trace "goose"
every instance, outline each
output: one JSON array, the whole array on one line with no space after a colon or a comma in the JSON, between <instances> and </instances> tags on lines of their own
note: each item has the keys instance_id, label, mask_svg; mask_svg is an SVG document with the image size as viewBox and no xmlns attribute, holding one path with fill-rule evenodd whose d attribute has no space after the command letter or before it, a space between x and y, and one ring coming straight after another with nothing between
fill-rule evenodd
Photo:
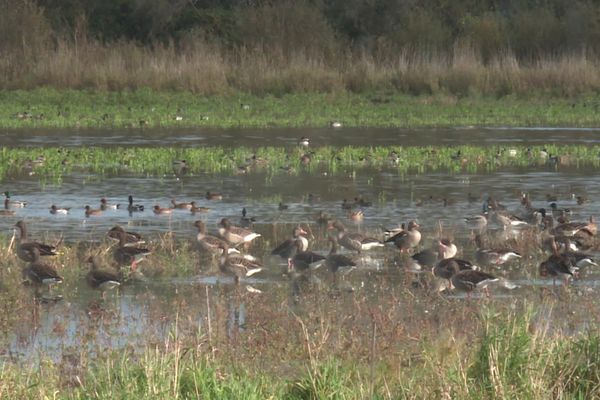
<instances>
[{"instance_id":1,"label":"goose","mask_svg":"<svg viewBox=\"0 0 600 400\"><path fill-rule=\"evenodd\" d=\"M63 278L58 273L55 266L51 264L40 261L40 249L36 247L33 247L31 253L31 260L28 266L23 269L23 276L33 283L39 285L48 285L48 290L51 291L51 285L63 282Z\"/></svg>"},{"instance_id":2,"label":"goose","mask_svg":"<svg viewBox=\"0 0 600 400\"><path fill-rule=\"evenodd\" d=\"M307 235L307 232L299 226L296 226L292 232L292 238L287 239L281 243L274 249L271 251L271 255L277 255L287 260L289 268L291 265L291 260L294 254L298 251L305 252L308 248L308 241L303 235Z\"/></svg>"},{"instance_id":3,"label":"goose","mask_svg":"<svg viewBox=\"0 0 600 400\"><path fill-rule=\"evenodd\" d=\"M560 236L572 237L581 231L586 231L593 236L597 233L597 226L592 216L588 222L573 222L560 224L553 228L552 233L553 235Z\"/></svg>"},{"instance_id":4,"label":"goose","mask_svg":"<svg viewBox=\"0 0 600 400\"><path fill-rule=\"evenodd\" d=\"M539 273L541 277L552 276L553 280L553 286L555 286L557 277L564 280L564 286L568 285L568 280L576 274L579 268L573 265L571 259L559 254L553 254L546 260L540 263L539 268Z\"/></svg>"},{"instance_id":5,"label":"goose","mask_svg":"<svg viewBox=\"0 0 600 400\"><path fill-rule=\"evenodd\" d=\"M101 267L98 256L91 256L86 259L86 262L90 264L90 270L86 276L86 281L92 288L101 290L103 299L105 296L105 291L121 286L121 278L118 273Z\"/></svg>"},{"instance_id":6,"label":"goose","mask_svg":"<svg viewBox=\"0 0 600 400\"><path fill-rule=\"evenodd\" d=\"M221 239L206 233L206 227L203 221L198 220L194 222L194 226L198 228L198 232L196 236L197 243L202 250L207 252L211 254L222 254L222 246L227 243ZM228 251L238 253L240 252L233 248L229 248Z\"/></svg>"},{"instance_id":7,"label":"goose","mask_svg":"<svg viewBox=\"0 0 600 400\"><path fill-rule=\"evenodd\" d=\"M140 234L135 232L125 231L121 226L117 225L108 231L107 236L113 239L120 241L122 234L125 238L125 246L133 246L146 243L145 242Z\"/></svg>"},{"instance_id":8,"label":"goose","mask_svg":"<svg viewBox=\"0 0 600 400\"><path fill-rule=\"evenodd\" d=\"M500 279L491 274L478 270L467 270L458 271L450 277L451 286L456 289L467 293L467 297L470 298L471 292L475 290L485 290L487 295L489 296L487 289L489 285L499 282Z\"/></svg>"},{"instance_id":9,"label":"goose","mask_svg":"<svg viewBox=\"0 0 600 400\"><path fill-rule=\"evenodd\" d=\"M295 244L296 246L296 251L288 265L288 272L293 270L300 273L313 270L319 267L324 261L326 257L317 253L310 251L302 250L303 245L301 240L296 240Z\"/></svg>"},{"instance_id":10,"label":"goose","mask_svg":"<svg viewBox=\"0 0 600 400\"><path fill-rule=\"evenodd\" d=\"M384 245L381 241L375 238L369 237L359 233L347 233L344 225L339 220L335 220L330 224L328 228L337 230L337 240L339 244L349 250L356 251L360 254L362 251L366 251L378 247L383 247Z\"/></svg>"},{"instance_id":11,"label":"goose","mask_svg":"<svg viewBox=\"0 0 600 400\"><path fill-rule=\"evenodd\" d=\"M441 259L432 269L432 272L435 277L442 278L448 280L453 276L456 272L466 270L479 270L479 267L466 260L454 258Z\"/></svg>"},{"instance_id":12,"label":"goose","mask_svg":"<svg viewBox=\"0 0 600 400\"><path fill-rule=\"evenodd\" d=\"M339 271L344 271L348 272L356 267L356 263L350 258L344 255L337 254L338 246L338 242L336 236L330 236L328 240L330 241L331 246L329 254L325 257L325 264L331 273L335 273Z\"/></svg>"},{"instance_id":13,"label":"goose","mask_svg":"<svg viewBox=\"0 0 600 400\"><path fill-rule=\"evenodd\" d=\"M407 226L407 230L402 231L384 241L387 243L393 243L401 252L405 252L419 245L421 238L421 234L418 229L420 226L414 221L410 221Z\"/></svg>"},{"instance_id":14,"label":"goose","mask_svg":"<svg viewBox=\"0 0 600 400\"><path fill-rule=\"evenodd\" d=\"M20 233L20 238L16 246L17 256L24 261L29 262L33 262L35 259L35 252L39 256L50 256L57 255L57 246L45 244L29 240L27 228L25 222L21 220L16 223L15 227L19 229Z\"/></svg>"},{"instance_id":15,"label":"goose","mask_svg":"<svg viewBox=\"0 0 600 400\"><path fill-rule=\"evenodd\" d=\"M438 250L439 258L441 259L452 258L456 256L458 250L456 244L452 243L449 239L442 239L438 241Z\"/></svg>"},{"instance_id":16,"label":"goose","mask_svg":"<svg viewBox=\"0 0 600 400\"><path fill-rule=\"evenodd\" d=\"M495 249L486 248L484 239L479 233L475 238L477 249L475 255L477 262L481 264L490 264L501 265L513 259L519 258L523 257L519 253L510 249L499 248Z\"/></svg>"},{"instance_id":17,"label":"goose","mask_svg":"<svg viewBox=\"0 0 600 400\"><path fill-rule=\"evenodd\" d=\"M219 224L219 235L223 238L230 244L236 246L243 244L249 243L261 235L250 230L232 225L230 220L224 217Z\"/></svg>"},{"instance_id":18,"label":"goose","mask_svg":"<svg viewBox=\"0 0 600 400\"><path fill-rule=\"evenodd\" d=\"M151 254L151 251L145 248L140 248L126 245L126 232L121 232L119 236L119 243L118 247L114 249L113 256L114 260L116 261L118 265L130 265L131 272L135 272L137 268L137 264L145 259L145 257Z\"/></svg>"},{"instance_id":19,"label":"goose","mask_svg":"<svg viewBox=\"0 0 600 400\"><path fill-rule=\"evenodd\" d=\"M227 275L233 276L235 283L239 285L240 278L248 277L262 271L262 264L256 261L235 253L229 254L229 245L225 242L221 245L222 253L221 255L219 265L221 272Z\"/></svg>"}]
</instances>

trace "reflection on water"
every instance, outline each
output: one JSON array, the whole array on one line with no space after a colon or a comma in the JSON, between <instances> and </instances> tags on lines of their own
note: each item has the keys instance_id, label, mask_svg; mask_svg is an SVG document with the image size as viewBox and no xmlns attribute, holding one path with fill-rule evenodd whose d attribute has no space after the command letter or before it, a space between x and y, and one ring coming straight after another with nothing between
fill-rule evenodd
<instances>
[{"instance_id":1,"label":"reflection on water","mask_svg":"<svg viewBox=\"0 0 600 400\"><path fill-rule=\"evenodd\" d=\"M66 242L84 241L99 242L114 224L126 225L155 241L158 234L173 231L177 240L191 240L196 232L192 222L201 217L213 233L220 218L229 217L237 224L244 206L256 220L255 229L264 236L251 252L265 260L266 272L235 287L232 279L215 274L216 267L202 264L199 275L155 278L128 286L102 300L82 282L65 286L63 302L31 305L14 330L0 335L8 345L2 357L35 362L40 356L55 359L83 352L93 356L110 349L136 350L165 340L170 335L185 335L206 341L205 335L236 340L241 336L264 332L275 334L270 324L325 308L333 313L356 307L358 297L374 304L384 301L411 302L411 307L392 317L407 323L435 317L450 303L459 309L466 301L463 294L433 295L422 288L420 280L403 273L404 261L392 247L360 255L357 270L335 282L324 268L311 275L292 279L284 275L285 263L267 256L271 247L297 223L312 223L314 250L326 254L328 244L314 223L316 212L323 211L346 222L349 229L382 236L382 230L416 218L423 227L424 246L429 246L437 235L450 236L464 249L461 256L473 259L472 231L464 224L463 217L481 212L483 199L491 194L512 210L519 209L522 192L528 193L535 207L548 207L546 195L556 196L559 206L572 209L572 221L600 214L600 204L593 202L578 204L572 194L594 199L600 196L600 178L592 168L562 168L558 170L540 167L531 169L507 169L487 174L454 174L402 175L391 169L362 169L356 175L350 168L335 175L300 173L296 176L253 174L237 176L208 175L176 177L66 175L59 186L42 184L33 177L3 182L16 198L30 203L14 217L0 217L0 231L11 236L15 222L25 218L34 236L62 236ZM139 143L143 135L145 144L230 144L236 135L236 144L249 145L274 136L272 144L291 143L304 134L323 144L402 144L463 143L546 142L558 136L561 143L598 141L596 132L585 130L570 132L566 137L561 130L526 131L460 130L411 132L399 130L316 130L252 131L189 131L172 143L168 131L155 132L128 130L103 139L103 131L82 131L65 139L62 132L38 131L28 136L10 132L0 140L3 145L41 145L59 138L67 146L94 142L99 145ZM534 302L547 297L563 307L545 311L544 320L553 319L559 327L567 324L561 319L569 315L569 329L576 331L594 323L598 312L582 314L581 303L589 310L599 310L595 290L600 280L600 270L588 269L566 294L562 288L552 288L552 280L538 279L537 266L542 254L534 254L506 267L491 270L519 285L514 291L497 290L490 301L474 295L475 301L508 304L519 301ZM130 193L148 211L130 214L124 209L107 211L100 217L84 218L84 205L98 207L101 196L124 205ZM210 207L210 213L194 215L179 210L170 216L155 216L150 210L155 203L167 207L173 197L180 201L196 200L198 205ZM374 205L364 208L364 222L351 222L340 202L359 196L371 201ZM70 214L55 216L49 214L50 204L73 208ZM223 192L223 201L204 201L206 190ZM246 285L262 290L263 294L248 292ZM277 205L282 202L290 206L282 211Z\"/></svg>"}]
</instances>

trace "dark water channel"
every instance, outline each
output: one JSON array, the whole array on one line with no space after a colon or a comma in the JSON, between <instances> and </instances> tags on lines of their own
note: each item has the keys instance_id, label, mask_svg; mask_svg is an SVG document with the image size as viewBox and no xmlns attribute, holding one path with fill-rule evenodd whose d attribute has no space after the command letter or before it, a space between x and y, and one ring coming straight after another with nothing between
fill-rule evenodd
<instances>
[{"instance_id":1,"label":"dark water channel","mask_svg":"<svg viewBox=\"0 0 600 400\"><path fill-rule=\"evenodd\" d=\"M316 234L315 215L321 210L342 220L350 229L382 237L384 229L414 219L421 224L424 237L421 248L428 247L439 234L452 238L459 244L461 257L472 258L474 250L471 230L464 224L464 217L481 212L483 199L492 194L511 210L519 213L521 193L528 193L536 207L548 207L547 195L556 196L558 205L572 210L571 220L585 220L591 215L600 216L600 203L592 201L600 196L600 177L595 169L543 167L501 170L484 174L447 174L401 175L392 169L353 171L350 167L333 175L300 173L296 176L278 175L272 177L259 173L237 176L202 175L177 177L67 175L59 185L41 184L34 176L4 181L2 187L12 192L15 198L30 203L13 217L0 217L0 231L10 238L16 220L25 219L36 238L63 236L65 242L101 242L107 230L118 223L141 233L151 242L166 232L173 232L177 241L193 241L195 233L193 220L202 218L213 233L222 216L238 223L243 206L256 220L254 228L264 236L249 252L264 259L266 271L247 282L264 293L243 295L267 298L289 298L289 307L300 307L295 301L302 294L291 280L282 273L285 261L268 257L269 249L284 237L295 223L310 224L314 230L313 250L327 254L327 242ZM10 331L0 335L0 359L33 360L43 357L58 359L72 351L83 351L93 355L105 350L144 346L161 341L171 332L176 314L188 322L180 334L196 335L221 309L226 329L244 330L252 311L246 301L233 300L238 291L231 279L222 277L215 266L200 260L202 264L198 274L156 277L124 288L101 302L98 294L87 287L83 279L55 288L64 298L60 303L39 305ZM583 144L600 142L599 132L595 130L541 129L461 129L412 131L387 129L370 130L348 129L271 130L96 131L92 130L64 132L48 130L4 132L0 139L1 146L106 146L123 145L156 146L182 146L293 145L300 136L308 135L316 145L445 145L456 144L491 145L560 143ZM389 276L395 287L403 259L398 260L397 250L391 247L355 256L360 267L345 279L347 297L363 294L377 302L369 276ZM539 287L552 288L552 281L538 277L537 266L544 255L533 253L508 266L490 269L520 286L510 291L497 289L493 301L528 298ZM100 197L106 197L110 203L125 203L129 194L146 206L146 212L130 214L125 210L107 211L100 217L85 218L83 208L87 204L98 208ZM201 205L210 207L210 212L193 216L187 211L177 211L170 216L154 215L150 210L155 203L167 207L172 197L184 201L196 200ZM600 270L589 269L572 284L574 292L586 298L589 305L597 307L597 296L592 295L599 283ZM342 199L352 199L360 195L374 204L364 208L364 222L352 222L340 206ZM531 239L518 232L508 233L493 224L490 228L494 236L513 235L517 242ZM52 216L47 210L52 203L73 208L68 215ZM332 284L325 270L315 275L323 291L331 290ZM206 190L223 192L223 201L205 201ZM575 331L596 322L589 314L587 319L577 321ZM444 301L467 301L462 294L449 293ZM592 200L579 205L573 195L583 196ZM278 208L280 201L289 206L285 211ZM414 289L417 296L429 296Z\"/></svg>"}]
</instances>

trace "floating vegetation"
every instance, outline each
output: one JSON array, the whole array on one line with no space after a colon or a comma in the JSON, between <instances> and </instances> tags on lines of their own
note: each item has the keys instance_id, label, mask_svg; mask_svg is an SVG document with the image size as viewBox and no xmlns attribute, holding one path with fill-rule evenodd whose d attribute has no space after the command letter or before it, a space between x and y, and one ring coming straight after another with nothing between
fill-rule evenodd
<instances>
[{"instance_id":1,"label":"floating vegetation","mask_svg":"<svg viewBox=\"0 0 600 400\"><path fill-rule=\"evenodd\" d=\"M600 146L564 145L533 146L515 146L507 148L472 146L426 147L377 146L318 147L310 150L310 160L306 159L307 150L294 147L200 147L190 148L174 147L160 148L138 147L94 148L3 148L0 152L0 182L11 176L27 174L58 181L66 174L77 172L100 174L142 175L150 176L216 174L224 175L262 173L271 176L278 174L322 173L333 174L340 172L353 173L362 169L376 169L405 174L409 173L420 174L431 172L486 172L509 167L563 167L598 166L600 162Z\"/></svg>"}]
</instances>

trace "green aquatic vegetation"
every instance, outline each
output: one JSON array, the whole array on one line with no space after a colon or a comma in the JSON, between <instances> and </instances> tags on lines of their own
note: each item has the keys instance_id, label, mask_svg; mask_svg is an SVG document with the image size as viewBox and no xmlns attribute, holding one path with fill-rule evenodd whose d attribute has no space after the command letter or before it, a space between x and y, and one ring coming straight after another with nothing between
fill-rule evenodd
<instances>
[{"instance_id":1,"label":"green aquatic vegetation","mask_svg":"<svg viewBox=\"0 0 600 400\"><path fill-rule=\"evenodd\" d=\"M242 93L212 97L200 96L187 92L158 92L147 89L132 91L110 92L75 90L58 90L46 88L29 91L0 91L0 127L5 128L121 128L144 129L148 127L218 127L222 128L241 127L328 127L332 121L340 121L345 127L402 127L407 128L469 126L598 126L600 119L598 112L591 112L592 105L597 108L597 96L587 96L573 99L548 98L543 95L494 97L468 97L458 99L450 95L414 96L400 94L383 94L379 95L344 93L336 94L303 93L278 96L254 96ZM246 103L250 108L240 107Z\"/></svg>"},{"instance_id":2,"label":"green aquatic vegetation","mask_svg":"<svg viewBox=\"0 0 600 400\"><path fill-rule=\"evenodd\" d=\"M74 172L100 175L107 174L153 176L158 177L209 174L266 174L269 178L279 174L293 175L319 173L335 174L341 172L348 174L376 169L402 174L436 172L462 173L489 172L501 168L552 168L590 166L597 167L600 163L600 146L561 145L536 146L529 148L522 146L512 146L508 148L473 146L464 145L447 147L359 146L349 146L339 147L325 146L312 149L308 165L300 159L306 150L295 147L264 147L254 148L244 147L228 148L219 146L186 148L174 147L151 148L147 147L77 148L2 148L0 152L0 181L25 175L34 176L59 183L63 176Z\"/></svg>"}]
</instances>

